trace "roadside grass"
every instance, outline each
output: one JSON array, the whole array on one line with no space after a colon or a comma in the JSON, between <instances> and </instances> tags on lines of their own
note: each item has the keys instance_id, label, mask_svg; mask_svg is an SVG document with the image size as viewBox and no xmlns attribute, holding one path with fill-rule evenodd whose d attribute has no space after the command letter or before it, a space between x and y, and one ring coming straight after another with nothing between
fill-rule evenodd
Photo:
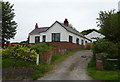
<instances>
[{"instance_id":1,"label":"roadside grass","mask_svg":"<svg viewBox=\"0 0 120 82\"><path fill-rule=\"evenodd\" d=\"M93 57L89 63L88 66L87 71L88 75L92 77L93 79L98 80L119 80L119 75L117 71L113 71L103 70L97 70L95 67L95 58Z\"/></svg>"},{"instance_id":2,"label":"roadside grass","mask_svg":"<svg viewBox=\"0 0 120 82\"><path fill-rule=\"evenodd\" d=\"M48 64L44 62L40 62L39 66L38 64L37 66L35 62L24 61L20 59L6 58L2 58L2 65L3 69L6 68L15 68L13 69L17 68L16 69L19 67L20 68L29 68L33 69L33 73L32 74L31 79L35 80L43 76L54 69L56 65L64 60L68 57L72 55L74 54L72 53L74 53L81 50L86 50L84 49L78 48L80 49L76 49L74 50L68 51L62 54L56 54L52 56L51 62L52 63ZM2 76L5 77L8 79L11 79L11 75L10 77L6 76ZM17 76L13 78L18 78L18 76Z\"/></svg>"},{"instance_id":3,"label":"roadside grass","mask_svg":"<svg viewBox=\"0 0 120 82\"><path fill-rule=\"evenodd\" d=\"M47 64L43 62L41 63L37 66L35 67L38 69L35 69L36 71L33 76L33 80L35 80L43 76L49 72L51 72L53 70L55 70L53 69L57 66L56 65L63 61L68 57L72 55L74 54L72 53L74 53L81 50L85 50L83 47L82 49L80 48L76 49L73 50L69 51L68 51L64 53L59 54L61 53L57 54L55 54L52 56L51 63L49 64ZM41 69L41 70L40 71L40 69Z\"/></svg>"},{"instance_id":4,"label":"roadside grass","mask_svg":"<svg viewBox=\"0 0 120 82\"><path fill-rule=\"evenodd\" d=\"M54 65L55 63L55 65L59 63L68 57L72 55L74 55L72 54L78 51L85 50L84 48L79 48L77 49L76 49L69 51L66 52L61 54L56 54L52 56L51 64Z\"/></svg>"}]
</instances>

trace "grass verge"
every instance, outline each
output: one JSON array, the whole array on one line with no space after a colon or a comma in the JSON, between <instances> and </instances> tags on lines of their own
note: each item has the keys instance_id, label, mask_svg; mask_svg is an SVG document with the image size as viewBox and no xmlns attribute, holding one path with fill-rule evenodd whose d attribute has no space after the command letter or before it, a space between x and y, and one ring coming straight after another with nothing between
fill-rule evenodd
<instances>
[{"instance_id":1,"label":"grass verge","mask_svg":"<svg viewBox=\"0 0 120 82\"><path fill-rule=\"evenodd\" d=\"M88 66L87 71L88 75L92 77L93 79L98 80L119 80L119 75L117 71L113 71L103 70L97 70L95 67L95 58L93 57L89 63Z\"/></svg>"},{"instance_id":2,"label":"grass verge","mask_svg":"<svg viewBox=\"0 0 120 82\"><path fill-rule=\"evenodd\" d=\"M63 54L56 54L52 56L51 62L52 63L48 64L44 62L42 62L38 65L37 65L33 62L34 63L25 61L18 59L4 58L2 60L2 65L3 69L5 68L12 69L10 68L16 69L20 68L24 69L22 68L26 69L31 68L32 70L31 79L34 80L35 80L43 76L47 73L53 70L56 65L67 58L68 57L72 55L74 55L72 54L78 51L83 50L85 49L76 49L74 50L68 51ZM3 77L7 79L9 79L19 78L19 76L14 77L16 76L13 77L15 78L11 78L11 76L9 77L4 75ZM25 79L24 76L23 79ZM18 80L20 79L16 79ZM21 78L20 80L22 80Z\"/></svg>"},{"instance_id":3,"label":"grass verge","mask_svg":"<svg viewBox=\"0 0 120 82\"><path fill-rule=\"evenodd\" d=\"M75 49L75 50L68 51L62 54L56 54L52 56L51 63L49 64L44 63L42 62L40 65L36 66L37 69L35 69L37 71L34 73L33 78L35 80L43 76L54 69L56 65L65 60L66 58L74 54L73 53L77 52L77 51L80 51L80 50L85 50L85 49L81 49L80 47L79 49ZM43 64L42 66L41 64ZM42 69L41 68L42 68ZM40 70L41 69L41 70Z\"/></svg>"}]
</instances>

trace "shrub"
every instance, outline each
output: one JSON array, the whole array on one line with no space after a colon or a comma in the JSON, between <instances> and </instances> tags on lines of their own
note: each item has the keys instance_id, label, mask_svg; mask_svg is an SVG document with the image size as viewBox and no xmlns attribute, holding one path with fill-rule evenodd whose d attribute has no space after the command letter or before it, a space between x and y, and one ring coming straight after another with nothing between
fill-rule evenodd
<instances>
[{"instance_id":1,"label":"shrub","mask_svg":"<svg viewBox=\"0 0 120 82\"><path fill-rule=\"evenodd\" d=\"M88 50L92 49L92 43L86 43L85 45L86 49L90 49Z\"/></svg>"},{"instance_id":2,"label":"shrub","mask_svg":"<svg viewBox=\"0 0 120 82\"><path fill-rule=\"evenodd\" d=\"M26 61L35 61L35 60L37 56L37 54L35 50L31 50L31 49L25 46L15 45L17 46L10 46L2 50L3 51L2 54L3 57L16 58L22 59Z\"/></svg>"},{"instance_id":3,"label":"shrub","mask_svg":"<svg viewBox=\"0 0 120 82\"><path fill-rule=\"evenodd\" d=\"M106 40L102 39L98 39L97 42L94 43L93 47L93 51L96 55L96 53L100 54L103 58L104 69L107 70L118 70L119 63L118 65L119 61L110 61L106 60L110 58L111 60L111 58L114 59L114 58L117 59L120 57L119 54L119 46L118 45Z\"/></svg>"},{"instance_id":4,"label":"shrub","mask_svg":"<svg viewBox=\"0 0 120 82\"><path fill-rule=\"evenodd\" d=\"M104 39L98 39L93 45L93 52L96 53L108 53L109 54L108 57L113 58L119 57L118 56L118 50L117 46L113 43Z\"/></svg>"},{"instance_id":5,"label":"shrub","mask_svg":"<svg viewBox=\"0 0 120 82\"><path fill-rule=\"evenodd\" d=\"M57 46L46 44L48 43L38 43L40 44L33 45L29 45L30 48L36 50L36 52L40 54L45 51L49 51Z\"/></svg>"}]
</instances>

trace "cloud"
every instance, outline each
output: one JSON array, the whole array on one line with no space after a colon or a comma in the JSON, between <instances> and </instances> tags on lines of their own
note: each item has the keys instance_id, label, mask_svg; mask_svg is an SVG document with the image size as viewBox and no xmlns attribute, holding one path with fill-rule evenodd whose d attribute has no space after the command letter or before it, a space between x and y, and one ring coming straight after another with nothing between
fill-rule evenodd
<instances>
[{"instance_id":1,"label":"cloud","mask_svg":"<svg viewBox=\"0 0 120 82\"><path fill-rule=\"evenodd\" d=\"M79 31L80 31L92 28L96 28L96 19L100 10L106 11L110 10L114 8L117 8L118 0L9 0L14 6L16 16L14 20L18 23L17 32L15 39L10 40L13 42L17 41L19 42L23 40L26 40L28 36L28 33L34 29L35 22L36 23L38 23L40 27L47 26L49 26L57 20L61 22L63 22L65 18L68 18L69 22Z\"/></svg>"},{"instance_id":2,"label":"cloud","mask_svg":"<svg viewBox=\"0 0 120 82\"><path fill-rule=\"evenodd\" d=\"M56 3L65 2L69 3L72 2L84 2L88 3L95 2L118 2L120 0L10 0L8 1L17 2L51 2L49 3L58 2ZM3 1L7 1L9 0L5 0Z\"/></svg>"}]
</instances>

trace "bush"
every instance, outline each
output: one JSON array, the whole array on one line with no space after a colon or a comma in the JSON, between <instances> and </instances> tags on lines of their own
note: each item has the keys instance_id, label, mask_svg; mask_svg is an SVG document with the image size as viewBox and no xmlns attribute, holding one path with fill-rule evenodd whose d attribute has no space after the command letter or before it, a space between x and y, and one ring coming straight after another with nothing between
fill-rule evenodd
<instances>
[{"instance_id":1,"label":"bush","mask_svg":"<svg viewBox=\"0 0 120 82\"><path fill-rule=\"evenodd\" d=\"M92 43L86 43L85 46L87 50L88 48L88 50L92 49Z\"/></svg>"},{"instance_id":2,"label":"bush","mask_svg":"<svg viewBox=\"0 0 120 82\"><path fill-rule=\"evenodd\" d=\"M15 45L17 46L10 46L4 49L1 50L3 51L2 54L3 57L12 58L17 58L22 59L26 61L35 61L37 56L37 54L35 50L31 50L31 49L25 46Z\"/></svg>"},{"instance_id":3,"label":"bush","mask_svg":"<svg viewBox=\"0 0 120 82\"><path fill-rule=\"evenodd\" d=\"M107 70L115 70L115 71L119 69L118 66L120 65L118 63L120 62L116 61L104 60L104 69Z\"/></svg>"},{"instance_id":4,"label":"bush","mask_svg":"<svg viewBox=\"0 0 120 82\"><path fill-rule=\"evenodd\" d=\"M98 39L93 45L93 52L96 53L108 53L109 54L108 57L110 58L114 58L118 57L118 49L116 45L116 44L113 43L104 39Z\"/></svg>"},{"instance_id":5,"label":"bush","mask_svg":"<svg viewBox=\"0 0 120 82\"><path fill-rule=\"evenodd\" d=\"M48 43L38 43L40 44L33 45L29 45L30 48L36 50L36 52L40 54L45 51L49 51L54 48L56 48L56 46L47 44Z\"/></svg>"},{"instance_id":6,"label":"bush","mask_svg":"<svg viewBox=\"0 0 120 82\"><path fill-rule=\"evenodd\" d=\"M118 59L120 57L119 54L119 46L118 45L106 40L102 39L98 39L97 42L95 42L93 46L93 50L94 54L98 53L99 54L103 57L103 62L105 71L106 70L118 70L119 63L118 65L118 62L120 61L109 61L106 59Z\"/></svg>"}]
</instances>

